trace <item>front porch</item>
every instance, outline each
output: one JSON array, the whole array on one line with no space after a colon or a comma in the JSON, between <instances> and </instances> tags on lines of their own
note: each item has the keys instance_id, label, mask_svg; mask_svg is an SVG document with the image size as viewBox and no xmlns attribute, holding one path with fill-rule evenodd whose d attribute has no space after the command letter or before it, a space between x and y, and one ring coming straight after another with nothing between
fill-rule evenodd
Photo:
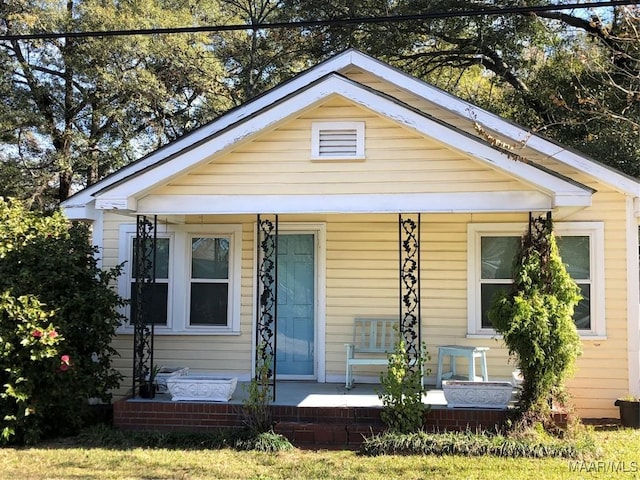
<instances>
[{"instance_id":1,"label":"front porch","mask_svg":"<svg viewBox=\"0 0 640 480\"><path fill-rule=\"evenodd\" d=\"M359 384L351 390L345 389L344 384L305 382L293 382L279 381L277 387L276 398L271 407L275 431L286 436L297 446L320 448L358 448L365 436L382 431L385 427L380 417L382 403L376 393L379 386L372 384ZM132 398L119 401L114 406L114 425L122 430L173 431L214 431L221 428L242 428L244 419L242 406L247 394L245 384L239 384L231 400L225 403L203 402L173 402L169 394L159 394L153 399ZM492 430L499 427L507 420L510 410L467 408L448 408L442 390L430 387L424 397L424 402L431 407L425 416L425 428L430 431L457 431L469 429Z\"/></svg>"}]
</instances>

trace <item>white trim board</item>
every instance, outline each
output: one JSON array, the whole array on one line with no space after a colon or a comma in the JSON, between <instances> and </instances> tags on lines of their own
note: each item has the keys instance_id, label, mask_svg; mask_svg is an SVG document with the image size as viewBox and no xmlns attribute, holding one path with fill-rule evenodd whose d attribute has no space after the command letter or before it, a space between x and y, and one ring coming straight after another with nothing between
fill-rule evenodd
<instances>
[{"instance_id":1,"label":"white trim board","mask_svg":"<svg viewBox=\"0 0 640 480\"><path fill-rule=\"evenodd\" d=\"M445 213L462 212L468 213L491 212L515 212L546 211L554 208L552 197L536 191L517 191L513 192L483 192L399 194L310 195L149 195L138 202L138 213L143 214L174 215L193 214L255 214L255 212L288 214L341 213L390 213L413 212Z\"/></svg>"}]
</instances>

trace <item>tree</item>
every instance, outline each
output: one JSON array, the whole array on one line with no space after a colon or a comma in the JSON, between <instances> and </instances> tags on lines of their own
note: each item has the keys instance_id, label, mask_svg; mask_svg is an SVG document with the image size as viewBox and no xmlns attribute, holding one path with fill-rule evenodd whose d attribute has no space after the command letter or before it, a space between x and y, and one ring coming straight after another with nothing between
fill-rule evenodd
<instances>
[{"instance_id":1,"label":"tree","mask_svg":"<svg viewBox=\"0 0 640 480\"><path fill-rule=\"evenodd\" d=\"M640 8L636 6L599 9L600 17L588 10L539 12L535 14L495 14L502 7L520 7L521 3L509 0L474 2L463 0L407 0L396 2L360 2L349 7L333 0L315 0L311 2L292 0L285 2L299 19L352 18L377 16L465 12L487 10L488 14L405 22L316 27L308 35L310 48L316 58L322 58L350 46L359 48L437 86L501 115L514 120L535 132L551 137L630 175L639 176L640 114ZM546 5L545 1L534 1L529 6Z\"/></svg>"},{"instance_id":2,"label":"tree","mask_svg":"<svg viewBox=\"0 0 640 480\"><path fill-rule=\"evenodd\" d=\"M31 200L43 198L42 204L52 204L52 198L65 200L74 186L86 186L132 160L212 118L230 105L218 93L223 90L220 63L204 49L203 35L172 36L94 37L90 39L16 40L1 42L0 55L4 78L13 93L4 105L3 138L15 146L2 160L26 169L34 180L34 188L28 193ZM163 1L141 0L112 3L91 0L81 1L68 0L65 5L56 1L34 2L24 1L0 4L0 31L12 34L46 32L145 28L190 24L203 15L203 6L210 13L215 4L202 3L192 8L187 1ZM11 184L0 185L0 194L5 194Z\"/></svg>"},{"instance_id":3,"label":"tree","mask_svg":"<svg viewBox=\"0 0 640 480\"><path fill-rule=\"evenodd\" d=\"M559 254L550 219L538 219L530 223L529 231L522 236L520 248L513 263L513 284L508 292L502 292L494 299L488 315L497 333L501 334L523 377L523 386L519 401L520 413L526 421L550 421L550 406L553 399L562 399L564 383L581 351L580 339L573 321L574 308L580 300L580 289L568 274Z\"/></svg>"},{"instance_id":4,"label":"tree","mask_svg":"<svg viewBox=\"0 0 640 480\"><path fill-rule=\"evenodd\" d=\"M15 421L2 428L13 428L16 441L34 441L43 436L73 432L83 423L90 398L108 402L111 397L111 390L119 386L120 374L110 366L117 353L110 345L122 317L118 310L124 303L111 287L121 269L103 270L98 267L95 248L90 246L88 226L81 224L70 225L60 212L46 216L28 211L22 203L15 201L0 201L0 346L0 418L15 417ZM55 338L55 342L44 342Z\"/></svg>"}]
</instances>

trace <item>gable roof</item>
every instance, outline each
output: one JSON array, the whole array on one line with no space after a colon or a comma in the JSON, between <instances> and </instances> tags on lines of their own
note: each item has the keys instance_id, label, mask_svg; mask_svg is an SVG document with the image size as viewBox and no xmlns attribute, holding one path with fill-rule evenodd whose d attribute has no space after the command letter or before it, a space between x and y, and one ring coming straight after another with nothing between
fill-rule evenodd
<instances>
[{"instance_id":1,"label":"gable roof","mask_svg":"<svg viewBox=\"0 0 640 480\"><path fill-rule=\"evenodd\" d=\"M249 102L121 169L97 183L79 192L63 202L63 206L72 217L87 217L93 201L98 197L97 208L135 209L134 197L196 165L213 151L218 152L295 114L332 95L338 95L424 134L438 137L433 131L441 131L451 147L488 162L500 170L538 188L554 194L556 203L573 202L586 206L592 190L542 167L512 160L508 155L478 137L451 126L388 95L344 77L340 72L358 68L473 122L475 120L493 131L517 141L528 135L527 146L598 179L627 194L635 197L640 195L640 184L636 181L540 137L534 135L511 123L355 50L348 50L295 77ZM469 118L470 107L474 113L474 119ZM180 161L170 161L179 157Z\"/></svg>"}]
</instances>

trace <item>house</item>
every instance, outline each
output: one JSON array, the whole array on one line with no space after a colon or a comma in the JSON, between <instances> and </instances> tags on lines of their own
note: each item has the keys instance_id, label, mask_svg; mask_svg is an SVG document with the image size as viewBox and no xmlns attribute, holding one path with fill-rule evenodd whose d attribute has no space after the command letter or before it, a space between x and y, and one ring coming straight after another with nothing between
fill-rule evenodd
<instances>
[{"instance_id":1,"label":"house","mask_svg":"<svg viewBox=\"0 0 640 480\"><path fill-rule=\"evenodd\" d=\"M251 379L257 343L277 349L276 378L321 382L345 382L345 343L350 341L355 317L385 317L415 320L408 328L427 344L431 359L426 384L435 383L435 355L440 345L487 346L489 379L510 379L514 367L502 342L495 336L485 312L493 292L508 285L515 241L525 230L531 217L551 213L563 258L585 296L574 315L584 348L569 386L579 414L586 418L618 416L613 400L626 393L640 394L640 341L638 235L640 182L468 103L353 49L335 56L72 196L62 204L69 218L89 221L105 267L127 262L117 289L127 299L140 290L151 305L144 313L153 321L153 362ZM115 365L131 380L133 361L143 364L149 332L139 331L135 350L133 325L123 325L113 345L121 354ZM133 256L136 238L155 237L155 282L138 291ZM357 368L356 382L377 382L379 366ZM277 245L277 271L268 267ZM126 313L131 317L140 299L135 298ZM131 387L126 381L119 395Z\"/></svg>"}]
</instances>

